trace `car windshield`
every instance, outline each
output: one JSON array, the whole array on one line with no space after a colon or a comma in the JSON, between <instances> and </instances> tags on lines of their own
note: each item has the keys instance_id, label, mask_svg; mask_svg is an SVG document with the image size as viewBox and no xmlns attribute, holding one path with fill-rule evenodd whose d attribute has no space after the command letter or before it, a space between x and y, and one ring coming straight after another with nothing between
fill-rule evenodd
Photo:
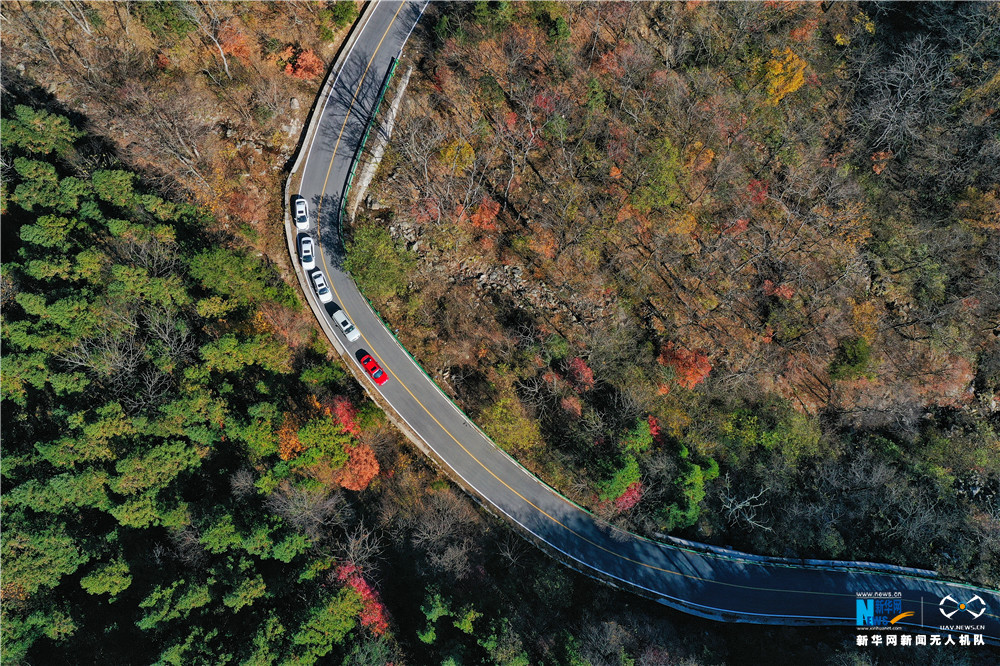
<instances>
[{"instance_id":1,"label":"car windshield","mask_svg":"<svg viewBox=\"0 0 1000 666\"><path fill-rule=\"evenodd\" d=\"M375 373L373 375L374 378L379 378L384 374L381 369L377 369Z\"/></svg>"}]
</instances>

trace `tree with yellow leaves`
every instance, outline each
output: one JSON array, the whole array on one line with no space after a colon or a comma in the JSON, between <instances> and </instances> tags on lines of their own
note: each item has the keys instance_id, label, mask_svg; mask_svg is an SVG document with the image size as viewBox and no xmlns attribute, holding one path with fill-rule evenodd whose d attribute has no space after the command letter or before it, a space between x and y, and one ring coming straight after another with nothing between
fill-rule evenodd
<instances>
[{"instance_id":1,"label":"tree with yellow leaves","mask_svg":"<svg viewBox=\"0 0 1000 666\"><path fill-rule=\"evenodd\" d=\"M807 63L790 49L787 46L784 50L772 49L772 59L765 64L765 72L768 97L771 105L776 106L786 96L801 88L805 81L804 73Z\"/></svg>"}]
</instances>

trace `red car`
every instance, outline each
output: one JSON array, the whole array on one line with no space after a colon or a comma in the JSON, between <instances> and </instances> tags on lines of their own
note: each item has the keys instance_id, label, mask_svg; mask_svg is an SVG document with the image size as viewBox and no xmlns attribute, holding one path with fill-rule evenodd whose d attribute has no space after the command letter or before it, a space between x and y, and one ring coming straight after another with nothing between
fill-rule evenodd
<instances>
[{"instance_id":1,"label":"red car","mask_svg":"<svg viewBox=\"0 0 1000 666\"><path fill-rule=\"evenodd\" d=\"M361 357L360 362L365 369L372 377L376 384L381 385L387 381L388 376L368 353Z\"/></svg>"}]
</instances>

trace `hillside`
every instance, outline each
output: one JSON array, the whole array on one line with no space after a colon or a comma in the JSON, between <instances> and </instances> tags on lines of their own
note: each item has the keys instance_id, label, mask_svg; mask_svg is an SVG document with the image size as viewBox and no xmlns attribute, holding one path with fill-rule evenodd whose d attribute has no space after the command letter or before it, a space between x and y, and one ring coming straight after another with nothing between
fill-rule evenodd
<instances>
[{"instance_id":1,"label":"hillside","mask_svg":"<svg viewBox=\"0 0 1000 666\"><path fill-rule=\"evenodd\" d=\"M441 379L487 432L547 482L608 519L649 534L672 533L777 555L888 561L932 568L993 585L998 579L998 333L998 152L996 115L997 7L989 4L919 7L799 4L475 4L434 4L417 66L367 210L355 221L348 265L412 352Z\"/></svg>"}]
</instances>

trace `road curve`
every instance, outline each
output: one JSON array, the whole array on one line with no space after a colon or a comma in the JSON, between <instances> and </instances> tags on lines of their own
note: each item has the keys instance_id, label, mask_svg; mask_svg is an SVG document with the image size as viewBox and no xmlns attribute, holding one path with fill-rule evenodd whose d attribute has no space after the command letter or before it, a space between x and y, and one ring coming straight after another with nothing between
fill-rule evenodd
<instances>
[{"instance_id":1,"label":"road curve","mask_svg":"<svg viewBox=\"0 0 1000 666\"><path fill-rule=\"evenodd\" d=\"M334 301L322 307L309 287L306 293L325 330L352 364L361 349L370 352L390 377L384 385L369 384L429 451L461 484L522 529L535 542L573 568L688 613L719 620L772 624L856 625L857 599L884 595L900 597L902 610L913 614L895 624L907 633L982 634L988 643L1000 644L1000 595L998 591L942 580L926 572L862 563L826 563L771 559L712 548L660 543L611 529L543 484L490 442L426 375L381 322L342 266L343 252L339 231L340 202L353 157L392 58L398 55L422 13L423 2L378 2L365 9L327 97L316 102L316 130L308 143L298 191L309 203L313 222L309 232L320 241L316 267L328 276ZM350 343L328 316L339 306L362 333L360 338ZM966 630L943 630L942 626L958 626Z\"/></svg>"}]
</instances>

